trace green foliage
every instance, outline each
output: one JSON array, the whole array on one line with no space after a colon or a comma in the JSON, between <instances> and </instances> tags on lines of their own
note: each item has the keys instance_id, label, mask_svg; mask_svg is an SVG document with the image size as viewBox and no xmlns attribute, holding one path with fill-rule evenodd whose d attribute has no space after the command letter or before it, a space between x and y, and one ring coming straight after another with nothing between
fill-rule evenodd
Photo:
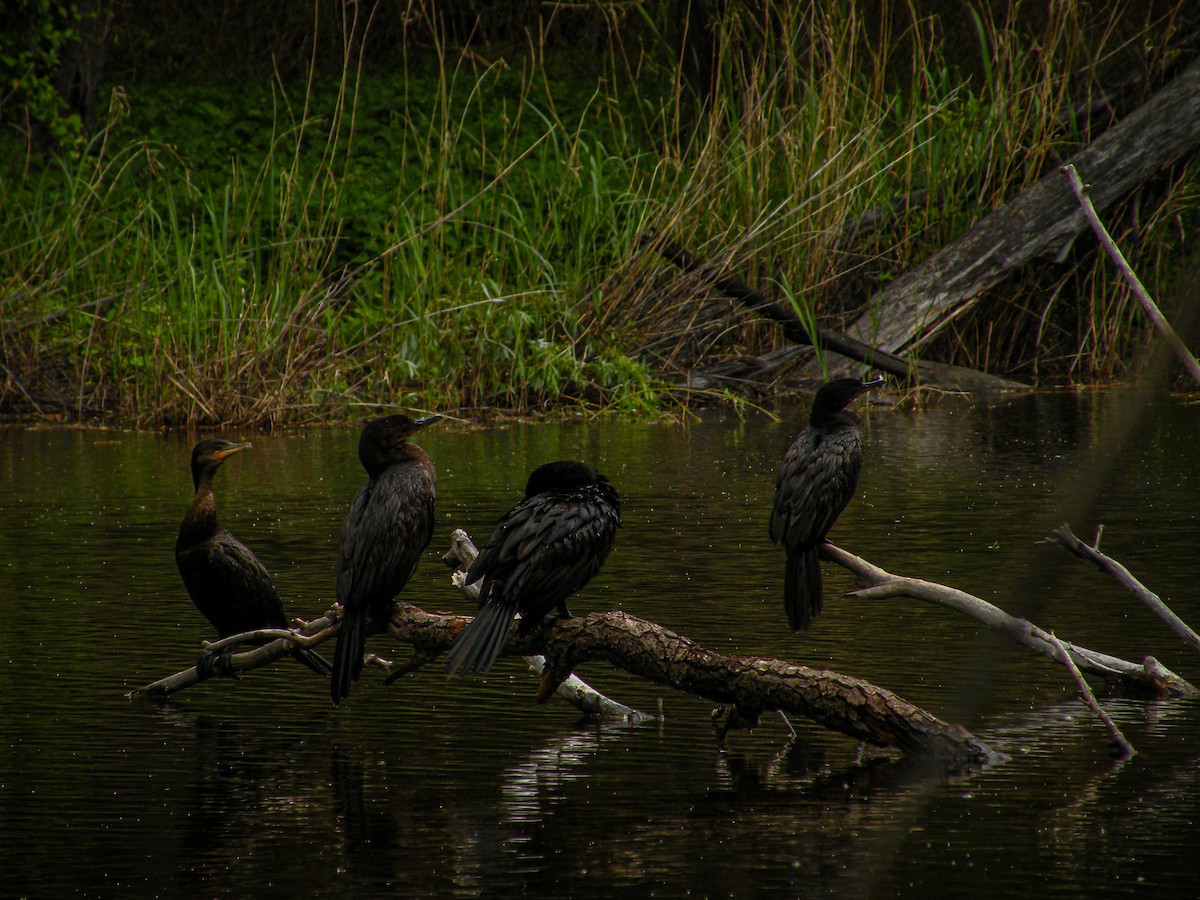
<instances>
[{"instance_id":1,"label":"green foliage","mask_svg":"<svg viewBox=\"0 0 1200 900\"><path fill-rule=\"evenodd\" d=\"M711 25L712 65L672 60L670 26L642 5L603 37L609 49L593 78L540 45L498 56L468 45L452 50L434 29L432 43L395 70L356 69L353 44L342 76L245 81L236 91L199 82L130 86L85 152L46 163L9 154L0 178L0 338L6 350L8 395L50 396L71 415L105 414L141 424L302 421L347 415L366 403L436 409L562 405L654 416L674 400L665 387L712 356L772 349L775 333L739 318L701 313L706 288L642 250L641 237L660 232L740 273L771 279L811 328L861 313L871 289L930 253L1088 137L1061 122L1072 74L1086 51L1071 3L1059 6L1035 45L977 10L962 13L981 74L966 78L939 38L940 23L899 5L879 22L864 22L854 4L779 4L758 10L730 3ZM1095 373L1128 356L1137 331L1131 311L1104 276L1088 276L1047 314L1012 307L1005 356L1028 366L1031 322L1038 327L1032 357L1077 370L1060 347L1085 348ZM967 338L944 354L972 364L991 364L991 331ZM35 384L50 359L67 375L65 393ZM1150 216L1155 235L1167 231L1171 216ZM1192 178L1172 196L1188 197Z\"/></svg>"},{"instance_id":2,"label":"green foliage","mask_svg":"<svg viewBox=\"0 0 1200 900\"><path fill-rule=\"evenodd\" d=\"M79 12L75 4L51 0L7 0L5 12L5 27L0 30L0 122L25 129L32 123L40 124L52 145L67 152L78 150L82 140L82 124L78 114L67 110L65 101L56 85L63 47L78 38L76 27L79 21Z\"/></svg>"}]
</instances>

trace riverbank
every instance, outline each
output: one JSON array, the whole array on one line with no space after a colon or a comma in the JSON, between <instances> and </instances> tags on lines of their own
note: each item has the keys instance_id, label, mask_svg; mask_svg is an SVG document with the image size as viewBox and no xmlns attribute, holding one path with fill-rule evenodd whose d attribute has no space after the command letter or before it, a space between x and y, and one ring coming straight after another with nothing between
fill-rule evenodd
<instances>
[{"instance_id":1,"label":"riverbank","mask_svg":"<svg viewBox=\"0 0 1200 900\"><path fill-rule=\"evenodd\" d=\"M595 52L583 63L548 31L523 46L449 41L435 18L417 23L411 55L385 66L366 54L363 33L349 34L341 70L313 66L299 79L267 74L232 85L216 75L143 79L109 86L107 115L90 139L50 157L21 151L16 130L4 133L0 272L3 412L136 427L243 425L262 427L359 418L373 408L547 410L653 417L699 402L745 402L728 381L680 392L693 374L731 357L763 355L785 345L777 332L656 257L639 239L665 233L788 304L809 326L835 327L870 310L871 295L1093 138L1167 76L1179 58L1171 42L1186 17L1144 13L1141 44L1117 43L1111 23L1075 4L1058 5L1030 44L1027 22L994 20L969 9L915 20L885 2L881 16L786 7L766 16L733 8L712 25L711 64L701 79L652 23L611 22L591 34ZM924 351L926 357L1041 384L1117 380L1135 373L1147 338L1136 305L1088 241L1059 261L1036 266L995 290ZM1110 213L1146 284L1170 313L1185 272L1184 237L1196 218L1197 176L1183 164ZM1136 64L1140 77L1102 111L1083 104Z\"/></svg>"}]
</instances>

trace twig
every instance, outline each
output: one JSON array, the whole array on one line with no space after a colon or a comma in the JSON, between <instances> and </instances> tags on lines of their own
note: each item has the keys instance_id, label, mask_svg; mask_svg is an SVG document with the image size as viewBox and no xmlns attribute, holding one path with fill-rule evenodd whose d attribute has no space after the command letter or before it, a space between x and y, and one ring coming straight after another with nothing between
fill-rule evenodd
<instances>
[{"instance_id":1,"label":"twig","mask_svg":"<svg viewBox=\"0 0 1200 900\"><path fill-rule=\"evenodd\" d=\"M1111 237L1100 219L1085 187L1073 164L1067 164L1060 168L1066 177L1088 223L1152 323L1187 369L1196 383L1200 386L1200 365L1157 306L1115 242Z\"/></svg>"},{"instance_id":2,"label":"twig","mask_svg":"<svg viewBox=\"0 0 1200 900\"><path fill-rule=\"evenodd\" d=\"M226 656L227 673L234 677L271 663L294 652L300 636L290 631L286 631L287 637L281 637L260 647ZM130 692L126 695L131 698L149 697L154 698L164 698L200 683L211 676L201 671L200 665L195 665ZM313 632L308 636L308 646L319 644L334 634L339 628L335 624L340 618L340 611L333 610L325 616L308 622L302 630ZM237 635L223 640L205 644L206 649L214 649L244 640L245 635Z\"/></svg>"},{"instance_id":3,"label":"twig","mask_svg":"<svg viewBox=\"0 0 1200 900\"><path fill-rule=\"evenodd\" d=\"M589 715L610 720L621 720L633 723L653 720L659 718L620 703L597 691L580 678L573 674L557 686L556 692L569 703ZM451 536L451 546L442 560L454 570L451 576L452 583L468 599L477 604L480 590L479 584L465 584L465 571L478 555L478 551L469 535L463 529L455 529ZM541 655L525 656L525 662L540 676L545 676L546 660Z\"/></svg>"},{"instance_id":4,"label":"twig","mask_svg":"<svg viewBox=\"0 0 1200 900\"><path fill-rule=\"evenodd\" d=\"M1137 752L1124 736L1114 721L1099 704L1083 676L1074 662L1070 653L1057 636L1050 632L1048 636L1058 651L1058 659L1066 667L1077 687L1083 702L1097 715L1107 728L1113 740L1121 750L1124 759L1132 758Z\"/></svg>"},{"instance_id":5,"label":"twig","mask_svg":"<svg viewBox=\"0 0 1200 900\"><path fill-rule=\"evenodd\" d=\"M849 596L877 600L905 597L932 602L963 613L1024 646L1052 659L1057 659L1058 651L1047 632L1025 619L1012 616L990 603L965 592L937 583L894 575L830 543L821 545L820 553L823 558L838 564L854 573L861 588ZM1193 697L1199 693L1195 687L1157 662L1153 657L1146 657L1141 665L1064 641L1078 668L1104 679L1124 691L1156 697Z\"/></svg>"},{"instance_id":6,"label":"twig","mask_svg":"<svg viewBox=\"0 0 1200 900\"><path fill-rule=\"evenodd\" d=\"M1123 565L1101 552L1094 546L1089 546L1076 537L1065 522L1052 532L1052 537L1070 553L1094 564L1141 600L1180 637L1194 649L1200 652L1200 636L1179 617L1154 593L1141 584ZM1098 531L1096 545L1098 545L1100 531Z\"/></svg>"}]
</instances>

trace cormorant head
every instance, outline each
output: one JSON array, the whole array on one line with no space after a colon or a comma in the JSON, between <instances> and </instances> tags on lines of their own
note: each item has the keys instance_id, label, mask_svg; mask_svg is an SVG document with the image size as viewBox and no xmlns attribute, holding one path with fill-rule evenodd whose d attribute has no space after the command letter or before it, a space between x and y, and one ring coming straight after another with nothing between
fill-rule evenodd
<instances>
[{"instance_id":1,"label":"cormorant head","mask_svg":"<svg viewBox=\"0 0 1200 900\"><path fill-rule=\"evenodd\" d=\"M222 439L208 439L196 444L191 455L191 470L195 489L198 488L205 472L214 472L226 458L234 454L252 447L250 442L235 442Z\"/></svg>"},{"instance_id":2,"label":"cormorant head","mask_svg":"<svg viewBox=\"0 0 1200 900\"><path fill-rule=\"evenodd\" d=\"M599 483L607 483L607 478L585 463L572 461L556 461L541 465L531 473L527 482L525 493L526 498L532 497L538 494L571 489Z\"/></svg>"},{"instance_id":3,"label":"cormorant head","mask_svg":"<svg viewBox=\"0 0 1200 900\"><path fill-rule=\"evenodd\" d=\"M824 383L818 390L814 399L810 416L810 423L817 424L837 414L855 399L872 388L884 383L883 377L879 376L869 382L854 378L839 378Z\"/></svg>"},{"instance_id":4,"label":"cormorant head","mask_svg":"<svg viewBox=\"0 0 1200 900\"><path fill-rule=\"evenodd\" d=\"M368 473L375 473L403 458L404 446L408 438L421 429L440 420L442 416L438 414L415 420L401 414L387 416L370 421L364 428L358 446L358 453L361 463Z\"/></svg>"}]
</instances>

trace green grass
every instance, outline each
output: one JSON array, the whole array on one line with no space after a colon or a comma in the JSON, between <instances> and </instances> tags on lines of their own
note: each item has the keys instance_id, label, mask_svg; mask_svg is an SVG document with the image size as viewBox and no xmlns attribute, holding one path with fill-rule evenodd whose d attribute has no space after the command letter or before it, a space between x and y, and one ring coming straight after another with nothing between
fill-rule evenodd
<instances>
[{"instance_id":1,"label":"green grass","mask_svg":"<svg viewBox=\"0 0 1200 900\"><path fill-rule=\"evenodd\" d=\"M352 417L378 407L439 410L565 406L655 416L681 399L668 387L705 360L774 348L778 335L709 295L696 278L671 270L638 242L641 235L664 233L793 303L806 320L834 327L865 309L870 292L945 243L1089 138L1088 127L1060 116L1106 60L1128 52L1111 24L1079 21L1081 6L1058 4L1036 40L965 7L959 24L975 43L973 68L949 51L942 21L914 16L912 6L885 2L877 19L864 20L853 5L780 4L764 20L734 4L719 25L707 101L685 82L652 15L609 29L595 79L563 76L579 66L531 47L499 56L489 48L449 48L434 31L424 54L395 72L365 74L352 51L340 76L311 74L305 85L248 84L236 92L199 83L115 91L105 128L82 153L47 162L6 149L0 164L0 334L6 359L2 406L151 426L239 422L263 425ZM1039 272L984 302L934 349L940 358L1028 377L1108 378L1124 372L1140 346L1144 329L1123 290L1099 258L1072 275ZM1148 287L1168 269L1180 222L1195 215L1196 178L1179 173L1142 221ZM928 198L848 237L843 226L904 197Z\"/></svg>"}]
</instances>

